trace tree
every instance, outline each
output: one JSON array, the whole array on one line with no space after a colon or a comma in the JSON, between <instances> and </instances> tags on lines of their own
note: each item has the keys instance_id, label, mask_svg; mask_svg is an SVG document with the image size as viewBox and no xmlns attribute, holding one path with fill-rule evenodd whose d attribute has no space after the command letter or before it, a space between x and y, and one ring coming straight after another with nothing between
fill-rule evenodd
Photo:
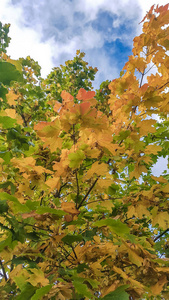
<instances>
[{"instance_id":1,"label":"tree","mask_svg":"<svg viewBox=\"0 0 169 300\"><path fill-rule=\"evenodd\" d=\"M152 7L143 20L143 33L134 39L133 52L118 78L110 82L104 82L96 93L90 89L89 79L94 79L95 69L90 73L79 51L73 63L69 60L64 68L54 69L45 81L40 76L40 67L30 58L13 61L4 52L1 56L0 67L0 86L1 105L0 120L1 128L0 151L1 170L0 217L1 234L0 241L0 273L1 279L0 288L2 299L58 299L63 300L74 299L168 299L169 293L168 279L169 275L168 242L169 218L168 209L169 183L167 174L157 177L152 174L151 168L160 156L166 157L169 153L168 142L169 135L167 114L169 110L168 90L169 84L169 57L167 52L169 48L168 5ZM83 80L79 79L85 69ZM156 71L150 73L154 66Z\"/></svg>"}]
</instances>

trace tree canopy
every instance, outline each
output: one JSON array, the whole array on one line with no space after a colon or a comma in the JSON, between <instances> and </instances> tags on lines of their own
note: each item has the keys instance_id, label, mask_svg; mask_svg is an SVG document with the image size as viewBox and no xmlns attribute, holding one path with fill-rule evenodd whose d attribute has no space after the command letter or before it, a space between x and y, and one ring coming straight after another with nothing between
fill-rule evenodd
<instances>
[{"instance_id":1,"label":"tree canopy","mask_svg":"<svg viewBox=\"0 0 169 300\"><path fill-rule=\"evenodd\" d=\"M169 25L169 5L164 6L152 6L142 22L142 34L134 38L132 53L117 80L103 82L98 90L93 91L92 85L97 69L89 66L84 60L84 53L78 50L74 59L67 61L65 65L53 69L46 79L41 78L39 64L29 57L14 60L9 57L6 50L10 40L8 36L9 26L0 24L1 41L0 46L0 174L1 178L0 189L0 292L2 299L33 300L82 300L103 299L101 300L169 299L169 176L165 170L158 178L152 172L152 168L159 158L169 156L169 121L167 116L169 112Z\"/></svg>"}]
</instances>

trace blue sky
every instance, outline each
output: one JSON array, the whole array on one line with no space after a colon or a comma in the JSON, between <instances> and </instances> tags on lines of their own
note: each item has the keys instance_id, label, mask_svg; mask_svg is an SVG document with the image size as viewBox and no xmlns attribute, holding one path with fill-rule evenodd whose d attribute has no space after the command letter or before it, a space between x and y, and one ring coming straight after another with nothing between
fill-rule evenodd
<instances>
[{"instance_id":1,"label":"blue sky","mask_svg":"<svg viewBox=\"0 0 169 300\"><path fill-rule=\"evenodd\" d=\"M56 67L75 56L76 50L80 49L86 53L85 59L92 67L97 67L99 71L96 76L94 87L98 88L100 83L104 80L110 79L111 80L119 76L121 70L131 53L133 37L140 34L142 25L139 24L146 12L154 4L158 4L157 0L121 0L117 1L113 0L41 0L37 1L33 0L0 0L0 21L3 23L11 23L10 34L12 39L10 45L8 53L11 57L15 59L29 55L37 61L38 61L42 68L42 76L46 77L54 66ZM160 4L166 4L167 0L159 0Z\"/></svg>"}]
</instances>

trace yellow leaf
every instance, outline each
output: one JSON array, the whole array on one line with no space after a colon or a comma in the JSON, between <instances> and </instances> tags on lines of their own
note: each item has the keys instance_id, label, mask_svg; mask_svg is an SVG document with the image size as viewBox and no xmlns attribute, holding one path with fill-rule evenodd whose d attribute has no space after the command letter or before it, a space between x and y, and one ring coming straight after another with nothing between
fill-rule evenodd
<instances>
[{"instance_id":1,"label":"yellow leaf","mask_svg":"<svg viewBox=\"0 0 169 300\"><path fill-rule=\"evenodd\" d=\"M30 282L33 286L37 286L39 283L41 286L45 286L49 284L49 280L48 279L44 277L44 273L40 270L35 268L31 268L31 273L34 273L30 275L30 276L26 281Z\"/></svg>"},{"instance_id":2,"label":"yellow leaf","mask_svg":"<svg viewBox=\"0 0 169 300\"><path fill-rule=\"evenodd\" d=\"M147 168L143 165L139 165L138 163L135 167L134 172L133 170L130 174L130 178L131 180L134 176L137 180L143 172L146 173L147 173Z\"/></svg>"},{"instance_id":3,"label":"yellow leaf","mask_svg":"<svg viewBox=\"0 0 169 300\"><path fill-rule=\"evenodd\" d=\"M150 217L150 214L146 207L144 205L140 204L138 204L135 208L136 216L138 216L138 218L142 218L144 216L148 217L149 215Z\"/></svg>"},{"instance_id":4,"label":"yellow leaf","mask_svg":"<svg viewBox=\"0 0 169 300\"><path fill-rule=\"evenodd\" d=\"M156 215L153 219L152 224L152 226L156 226L154 225L159 224L159 227L165 230L169 227L169 213L165 212L160 212L160 213Z\"/></svg>"},{"instance_id":5,"label":"yellow leaf","mask_svg":"<svg viewBox=\"0 0 169 300\"><path fill-rule=\"evenodd\" d=\"M108 171L108 165L103 163L99 164L99 162L94 162L91 168L92 169L89 169L85 177L85 180L90 178L94 175L92 174L102 175L104 176Z\"/></svg>"},{"instance_id":6,"label":"yellow leaf","mask_svg":"<svg viewBox=\"0 0 169 300\"><path fill-rule=\"evenodd\" d=\"M54 176L53 178L49 178L45 183L50 187L50 190L54 190L55 189L59 190L60 186L60 177Z\"/></svg>"},{"instance_id":7,"label":"yellow leaf","mask_svg":"<svg viewBox=\"0 0 169 300\"><path fill-rule=\"evenodd\" d=\"M98 186L99 184L99 187L103 188L107 188L113 183L112 179L106 178L104 179L99 179L97 183Z\"/></svg>"},{"instance_id":8,"label":"yellow leaf","mask_svg":"<svg viewBox=\"0 0 169 300\"><path fill-rule=\"evenodd\" d=\"M163 176L157 177L156 177L152 175L151 177L152 179L161 183L167 183L168 182L167 179L163 178Z\"/></svg>"},{"instance_id":9,"label":"yellow leaf","mask_svg":"<svg viewBox=\"0 0 169 300\"><path fill-rule=\"evenodd\" d=\"M18 98L18 94L17 96L11 89L6 96L8 104L11 105L16 105L16 102Z\"/></svg>"},{"instance_id":10,"label":"yellow leaf","mask_svg":"<svg viewBox=\"0 0 169 300\"><path fill-rule=\"evenodd\" d=\"M134 252L136 251L131 250L133 249L128 248L128 253L130 261L139 267L143 265L143 258L138 255L136 255L138 254Z\"/></svg>"},{"instance_id":11,"label":"yellow leaf","mask_svg":"<svg viewBox=\"0 0 169 300\"><path fill-rule=\"evenodd\" d=\"M145 154L155 154L153 155L157 154L158 151L161 151L162 148L160 148L162 147L154 144L152 145L147 145L145 149Z\"/></svg>"},{"instance_id":12,"label":"yellow leaf","mask_svg":"<svg viewBox=\"0 0 169 300\"><path fill-rule=\"evenodd\" d=\"M165 285L168 281L166 276L164 275L162 275L159 279L157 283L154 285L150 287L153 294L154 295L160 295L160 294L163 289L164 283Z\"/></svg>"},{"instance_id":13,"label":"yellow leaf","mask_svg":"<svg viewBox=\"0 0 169 300\"><path fill-rule=\"evenodd\" d=\"M162 190L164 193L169 193L169 183L163 187Z\"/></svg>"},{"instance_id":14,"label":"yellow leaf","mask_svg":"<svg viewBox=\"0 0 169 300\"><path fill-rule=\"evenodd\" d=\"M102 207L106 209L111 212L112 212L112 208L114 207L114 203L113 205L112 200L104 200L106 201L102 201L100 205Z\"/></svg>"},{"instance_id":15,"label":"yellow leaf","mask_svg":"<svg viewBox=\"0 0 169 300\"><path fill-rule=\"evenodd\" d=\"M97 148L93 149L88 149L84 150L85 155L92 158L97 158L99 156L100 152Z\"/></svg>"},{"instance_id":16,"label":"yellow leaf","mask_svg":"<svg viewBox=\"0 0 169 300\"><path fill-rule=\"evenodd\" d=\"M129 219L133 217L133 215L137 216L136 215L135 207L132 205L130 205L128 209L127 216Z\"/></svg>"},{"instance_id":17,"label":"yellow leaf","mask_svg":"<svg viewBox=\"0 0 169 300\"><path fill-rule=\"evenodd\" d=\"M61 205L62 210L66 212L74 215L78 215L79 213L80 212L76 209L75 204L74 202L62 202Z\"/></svg>"},{"instance_id":18,"label":"yellow leaf","mask_svg":"<svg viewBox=\"0 0 169 300\"><path fill-rule=\"evenodd\" d=\"M16 113L15 109L6 109L5 111L7 115L8 116L14 119L16 118Z\"/></svg>"},{"instance_id":19,"label":"yellow leaf","mask_svg":"<svg viewBox=\"0 0 169 300\"><path fill-rule=\"evenodd\" d=\"M154 125L156 122L156 120L150 119L149 120L145 120L141 121L138 127L140 128L140 132L141 136L148 135L146 134L151 132L152 133L156 131L154 126L153 128L152 125Z\"/></svg>"}]
</instances>

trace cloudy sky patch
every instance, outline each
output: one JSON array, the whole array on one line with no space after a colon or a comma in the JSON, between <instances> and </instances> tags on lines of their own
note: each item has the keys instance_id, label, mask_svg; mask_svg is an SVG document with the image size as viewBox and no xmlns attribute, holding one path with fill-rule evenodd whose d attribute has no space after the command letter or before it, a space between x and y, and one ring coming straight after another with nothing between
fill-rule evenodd
<instances>
[{"instance_id":1,"label":"cloudy sky patch","mask_svg":"<svg viewBox=\"0 0 169 300\"><path fill-rule=\"evenodd\" d=\"M9 48L8 53L13 58L25 57L29 55L37 61L38 61L42 68L42 76L46 77L53 67L56 67L75 56L76 50L80 49L86 53L86 59L92 67L97 67L99 71L96 76L95 87L99 87L99 84L104 80L110 79L111 80L117 77L128 58L131 53L133 38L141 32L141 25L138 24L152 4L159 2L150 0L121 0L117 1L103 0L42 0L38 1L30 0L4 0L0 2L0 21L3 23L11 23L10 34L12 38ZM160 0L160 4L167 4L166 0Z\"/></svg>"}]
</instances>

